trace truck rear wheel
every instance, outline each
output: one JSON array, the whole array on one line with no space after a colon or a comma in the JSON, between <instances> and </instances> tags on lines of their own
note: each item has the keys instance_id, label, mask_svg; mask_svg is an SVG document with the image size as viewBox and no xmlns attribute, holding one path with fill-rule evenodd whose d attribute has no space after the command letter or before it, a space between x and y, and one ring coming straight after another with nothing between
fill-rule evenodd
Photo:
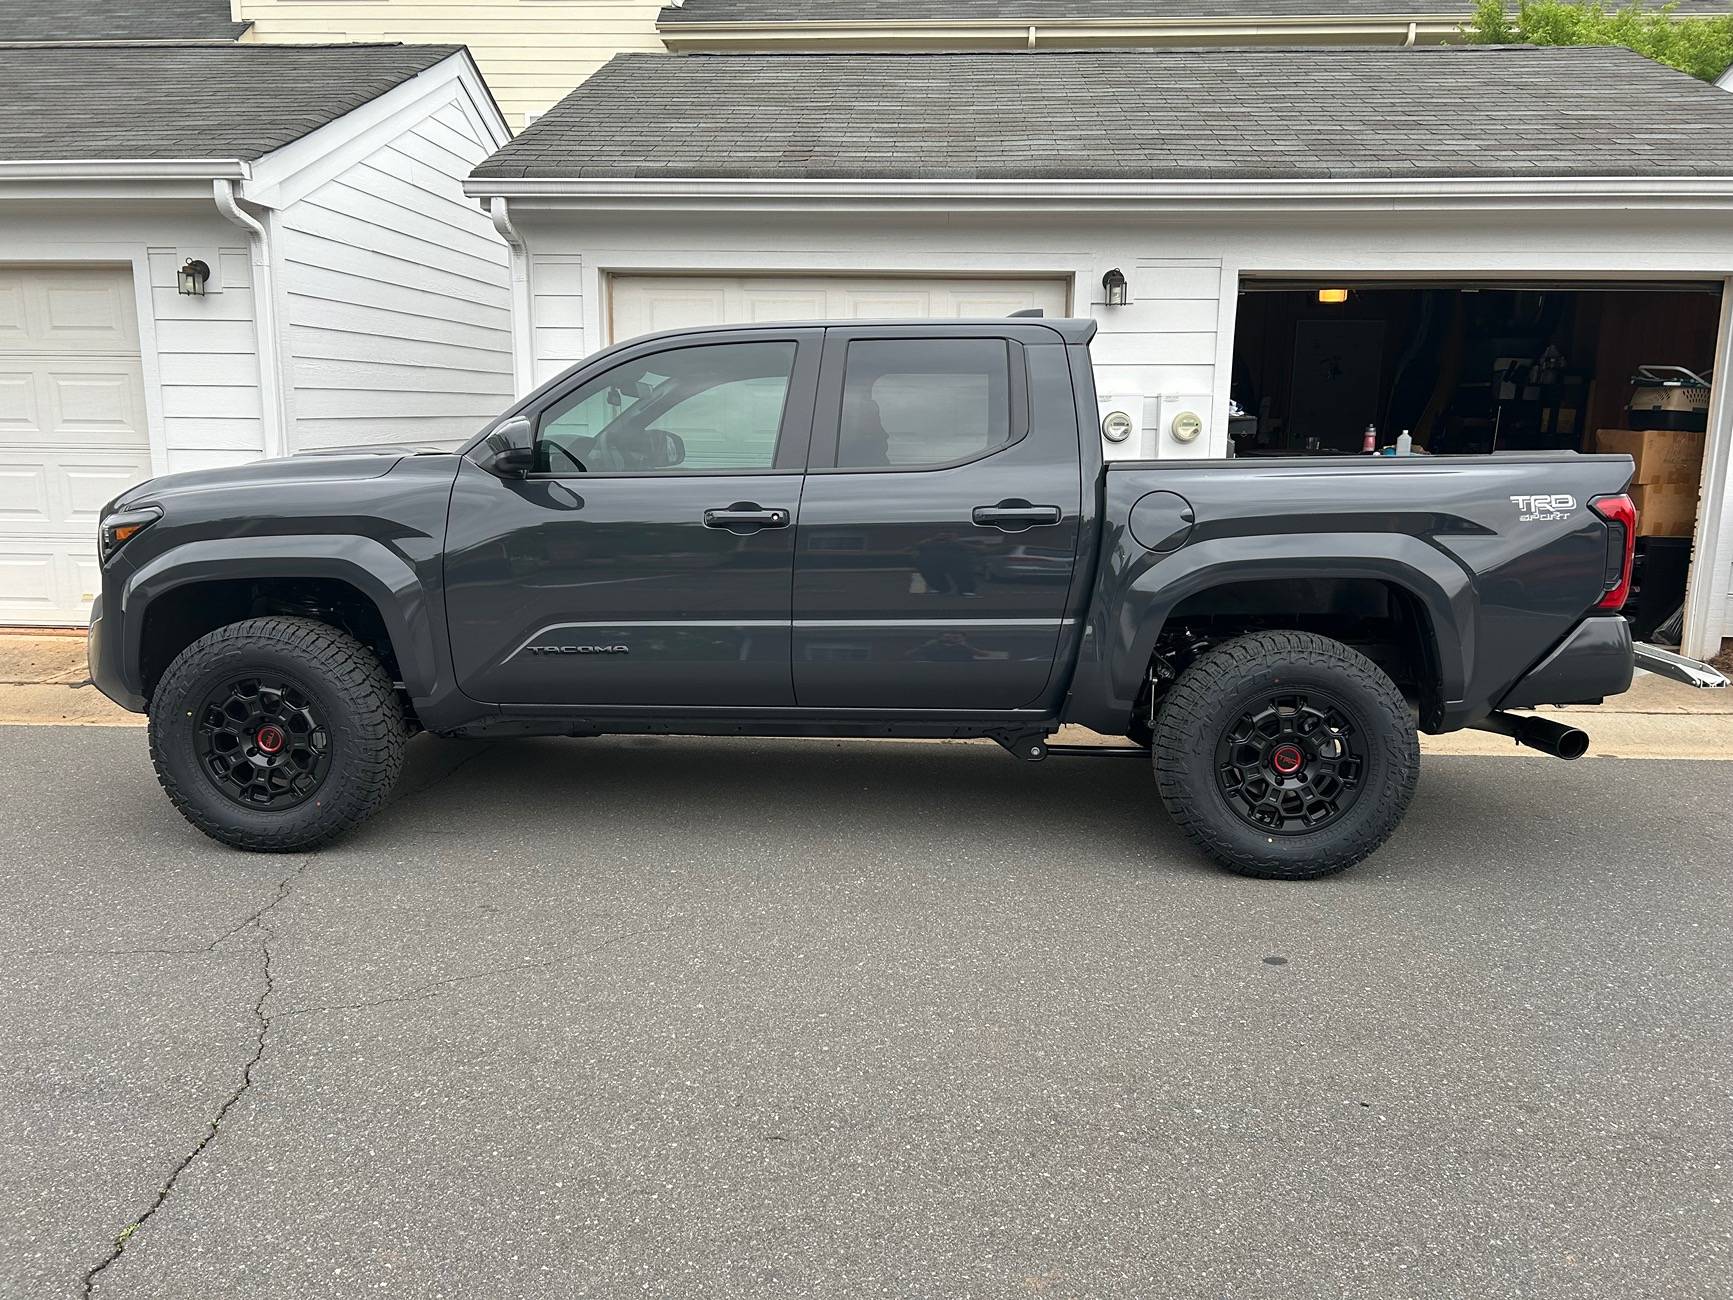
<instances>
[{"instance_id":1,"label":"truck rear wheel","mask_svg":"<svg viewBox=\"0 0 1733 1300\"><path fill-rule=\"evenodd\" d=\"M1277 879L1310 879L1342 871L1373 853L1397 828L1413 795L1420 765L1417 738L1405 700L1390 679L1372 662L1348 646L1315 634L1283 631L1244 635L1209 650L1184 672L1162 702L1155 729L1153 759L1159 795L1178 826L1215 862L1240 874Z\"/></svg>"},{"instance_id":2,"label":"truck rear wheel","mask_svg":"<svg viewBox=\"0 0 1733 1300\"><path fill-rule=\"evenodd\" d=\"M223 627L194 642L172 662L150 702L150 751L158 778L174 804L198 829L226 844L253 851L290 852L314 848L353 827L385 803L399 775L408 730L393 684L375 653L351 636L316 620L296 617L261 617Z\"/></svg>"}]
</instances>

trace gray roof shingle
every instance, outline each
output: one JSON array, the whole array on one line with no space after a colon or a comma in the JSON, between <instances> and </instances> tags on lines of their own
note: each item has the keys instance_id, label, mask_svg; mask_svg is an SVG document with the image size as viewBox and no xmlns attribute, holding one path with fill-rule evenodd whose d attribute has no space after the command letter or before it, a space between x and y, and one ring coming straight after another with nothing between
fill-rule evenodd
<instances>
[{"instance_id":1,"label":"gray roof shingle","mask_svg":"<svg viewBox=\"0 0 1733 1300\"><path fill-rule=\"evenodd\" d=\"M477 178L1177 179L1733 175L1733 95L1622 49L1437 46L1143 50L1035 53L618 56L474 172Z\"/></svg>"},{"instance_id":2,"label":"gray roof shingle","mask_svg":"<svg viewBox=\"0 0 1733 1300\"><path fill-rule=\"evenodd\" d=\"M316 130L462 50L462 46L400 45L299 46L237 44L178 46L145 45L0 48L0 161L51 160L231 159L251 161Z\"/></svg>"},{"instance_id":3,"label":"gray roof shingle","mask_svg":"<svg viewBox=\"0 0 1733 1300\"><path fill-rule=\"evenodd\" d=\"M1352 17L1375 18L1467 17L1474 9L1473 0L685 0L684 5L663 7L658 20L668 26L705 22L788 23L820 22L865 23L908 21L980 21L1063 22L1067 20L1115 20L1119 21L1271 17ZM1679 0L1678 10L1686 15L1733 12L1733 0ZM1646 0L1652 8L1662 0Z\"/></svg>"},{"instance_id":4,"label":"gray roof shingle","mask_svg":"<svg viewBox=\"0 0 1733 1300\"><path fill-rule=\"evenodd\" d=\"M252 23L231 21L229 0L0 0L0 42L115 40L164 40L237 39Z\"/></svg>"}]
</instances>

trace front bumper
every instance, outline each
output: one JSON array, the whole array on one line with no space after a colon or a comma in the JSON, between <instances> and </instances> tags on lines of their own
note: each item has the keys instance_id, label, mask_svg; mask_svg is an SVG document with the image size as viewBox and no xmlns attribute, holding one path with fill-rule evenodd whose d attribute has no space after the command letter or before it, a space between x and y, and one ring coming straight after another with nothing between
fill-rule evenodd
<instances>
[{"instance_id":1,"label":"front bumper","mask_svg":"<svg viewBox=\"0 0 1733 1300\"><path fill-rule=\"evenodd\" d=\"M1527 708L1542 704L1592 704L1630 689L1635 663L1633 642L1628 622L1617 614L1588 617L1535 667L1525 674L1497 704L1497 709Z\"/></svg>"},{"instance_id":2,"label":"front bumper","mask_svg":"<svg viewBox=\"0 0 1733 1300\"><path fill-rule=\"evenodd\" d=\"M130 690L120 670L116 628L112 620L105 620L103 614L103 597L98 595L93 604L87 638L87 666L92 683L106 696L124 709L139 713L146 712L146 702L142 696Z\"/></svg>"}]
</instances>

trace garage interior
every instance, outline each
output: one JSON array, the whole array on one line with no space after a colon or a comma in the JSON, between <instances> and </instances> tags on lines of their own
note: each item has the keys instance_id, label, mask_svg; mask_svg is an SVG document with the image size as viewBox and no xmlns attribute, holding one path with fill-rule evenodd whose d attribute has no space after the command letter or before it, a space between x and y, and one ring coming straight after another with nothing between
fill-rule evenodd
<instances>
[{"instance_id":1,"label":"garage interior","mask_svg":"<svg viewBox=\"0 0 1733 1300\"><path fill-rule=\"evenodd\" d=\"M1632 492L1640 513L1636 588L1626 610L1637 638L1677 645L1690 559L1720 310L1719 283L1533 283L1508 281L1303 281L1242 280L1234 343L1230 434L1234 456L1363 454L1368 438L1387 455L1406 432L1418 454L1477 454L1535 450L1621 451L1634 455L1638 468Z\"/></svg>"}]
</instances>

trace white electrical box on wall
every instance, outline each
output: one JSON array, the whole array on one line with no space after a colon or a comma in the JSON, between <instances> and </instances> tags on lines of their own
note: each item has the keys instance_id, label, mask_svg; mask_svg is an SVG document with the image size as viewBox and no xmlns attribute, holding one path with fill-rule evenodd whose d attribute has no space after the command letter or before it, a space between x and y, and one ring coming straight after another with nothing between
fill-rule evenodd
<instances>
[{"instance_id":1,"label":"white electrical box on wall","mask_svg":"<svg viewBox=\"0 0 1733 1300\"><path fill-rule=\"evenodd\" d=\"M1162 457L1204 457L1211 454L1209 432L1212 398L1207 394L1161 394L1156 398L1155 455Z\"/></svg>"},{"instance_id":2,"label":"white electrical box on wall","mask_svg":"<svg viewBox=\"0 0 1733 1300\"><path fill-rule=\"evenodd\" d=\"M1150 454L1146 445L1148 440L1144 424L1145 400L1142 394L1119 394L1108 396L1098 395L1098 431L1105 460L1144 459Z\"/></svg>"}]
</instances>

